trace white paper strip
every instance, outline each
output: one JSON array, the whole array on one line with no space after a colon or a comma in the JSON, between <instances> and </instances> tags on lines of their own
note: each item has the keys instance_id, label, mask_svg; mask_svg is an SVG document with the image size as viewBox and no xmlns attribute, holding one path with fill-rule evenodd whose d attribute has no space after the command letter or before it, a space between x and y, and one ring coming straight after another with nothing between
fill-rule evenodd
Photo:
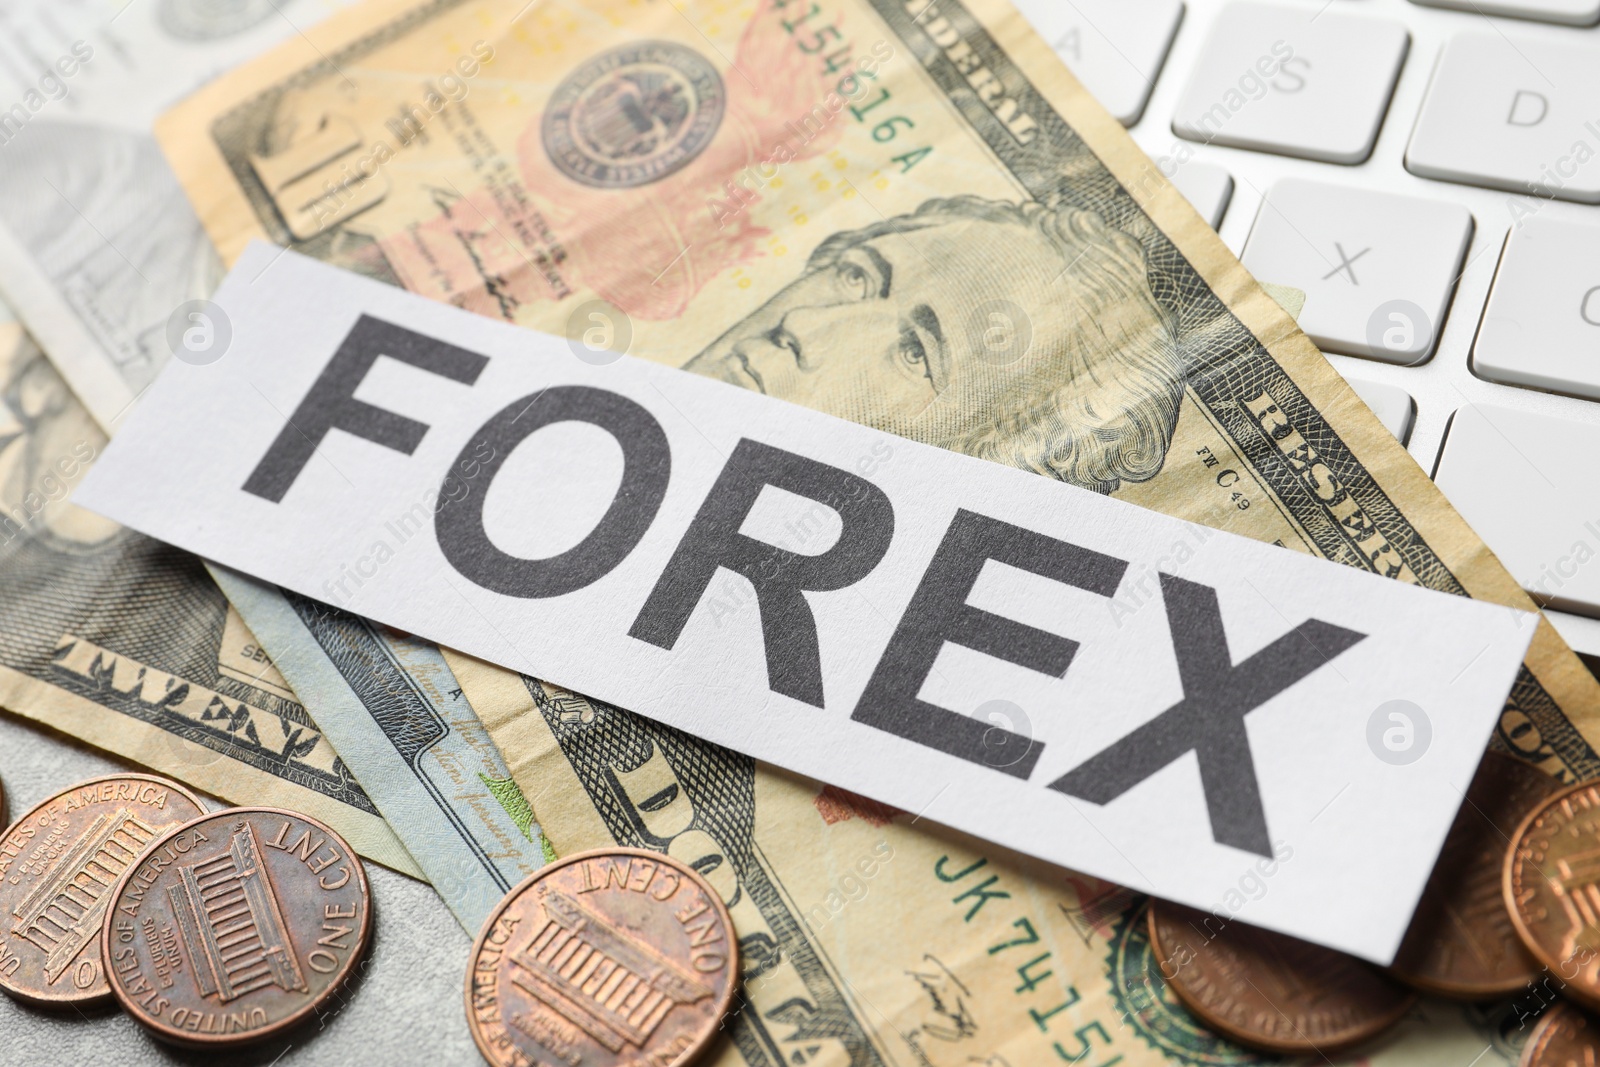
<instances>
[{"instance_id":1,"label":"white paper strip","mask_svg":"<svg viewBox=\"0 0 1600 1067\"><path fill-rule=\"evenodd\" d=\"M1532 615L1429 591L1173 519L1049 479L899 438L682 371L624 357L603 366L577 359L565 341L496 323L263 245L245 255L217 296L232 342L208 364L172 363L79 490L79 502L135 528L261 578L662 721L740 751L1057 863L1385 962L1395 949L1533 633ZM1240 885L1268 886L1244 907Z\"/></svg>"}]
</instances>

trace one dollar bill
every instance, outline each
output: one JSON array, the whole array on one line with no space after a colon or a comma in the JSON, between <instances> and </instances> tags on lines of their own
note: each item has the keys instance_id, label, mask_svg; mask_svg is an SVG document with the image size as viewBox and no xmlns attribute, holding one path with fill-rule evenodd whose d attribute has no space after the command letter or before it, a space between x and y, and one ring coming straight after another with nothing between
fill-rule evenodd
<instances>
[{"instance_id":1,"label":"one dollar bill","mask_svg":"<svg viewBox=\"0 0 1600 1067\"><path fill-rule=\"evenodd\" d=\"M763 0L744 7L651 0L368 0L212 84L161 119L157 138L226 262L256 236L485 314L570 337L575 358L604 361L612 348L685 367L907 436L1037 471L1168 513L1433 588L1531 609L1516 583L1284 312L1004 0ZM1567 780L1600 775L1600 686L1542 620L1501 721L1497 742ZM734 583L702 604L754 639L749 587ZM1155 596L1149 583L1126 582L1110 609L1132 614Z\"/></svg>"}]
</instances>

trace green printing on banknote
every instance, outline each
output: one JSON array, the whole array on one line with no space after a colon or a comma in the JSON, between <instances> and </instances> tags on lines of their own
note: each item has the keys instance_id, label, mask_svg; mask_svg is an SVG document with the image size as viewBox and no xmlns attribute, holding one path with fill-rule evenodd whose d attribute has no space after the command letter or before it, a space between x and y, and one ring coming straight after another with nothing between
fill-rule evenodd
<instances>
[{"instance_id":1,"label":"green printing on banknote","mask_svg":"<svg viewBox=\"0 0 1600 1067\"><path fill-rule=\"evenodd\" d=\"M370 797L467 933L475 933L504 894L547 861L549 847L534 820L534 812L465 698L437 646L217 566L214 577L272 655L287 681L317 709L334 744L367 785Z\"/></svg>"},{"instance_id":2,"label":"green printing on banknote","mask_svg":"<svg viewBox=\"0 0 1600 1067\"><path fill-rule=\"evenodd\" d=\"M534 815L531 806L514 780L510 777L498 778L479 772L479 779L505 813L530 842L536 840L533 827Z\"/></svg>"}]
</instances>

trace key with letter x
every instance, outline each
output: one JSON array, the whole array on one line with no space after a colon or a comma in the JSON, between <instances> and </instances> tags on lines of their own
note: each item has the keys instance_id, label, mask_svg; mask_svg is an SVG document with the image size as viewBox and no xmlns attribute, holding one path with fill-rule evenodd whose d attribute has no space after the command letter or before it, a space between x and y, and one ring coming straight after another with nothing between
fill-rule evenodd
<instances>
[{"instance_id":1,"label":"key with letter x","mask_svg":"<svg viewBox=\"0 0 1600 1067\"><path fill-rule=\"evenodd\" d=\"M1299 323L1323 350L1403 364L1417 363L1432 355L1472 235L1473 221L1467 209L1448 203L1291 179L1279 182L1268 191L1241 258L1252 274L1305 290L1308 298Z\"/></svg>"}]
</instances>

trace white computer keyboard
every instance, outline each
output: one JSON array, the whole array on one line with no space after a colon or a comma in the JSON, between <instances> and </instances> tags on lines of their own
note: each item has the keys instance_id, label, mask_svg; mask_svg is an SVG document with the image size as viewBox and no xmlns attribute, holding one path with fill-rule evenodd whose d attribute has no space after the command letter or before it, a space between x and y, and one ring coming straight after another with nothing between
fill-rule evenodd
<instances>
[{"instance_id":1,"label":"white computer keyboard","mask_svg":"<svg viewBox=\"0 0 1600 1067\"><path fill-rule=\"evenodd\" d=\"M1600 0L1049 0L1017 0L1035 27L1199 209L1257 277L1307 291L1302 325L1527 589L1556 608L1551 617L1579 652L1600 657L1600 206Z\"/></svg>"}]
</instances>

